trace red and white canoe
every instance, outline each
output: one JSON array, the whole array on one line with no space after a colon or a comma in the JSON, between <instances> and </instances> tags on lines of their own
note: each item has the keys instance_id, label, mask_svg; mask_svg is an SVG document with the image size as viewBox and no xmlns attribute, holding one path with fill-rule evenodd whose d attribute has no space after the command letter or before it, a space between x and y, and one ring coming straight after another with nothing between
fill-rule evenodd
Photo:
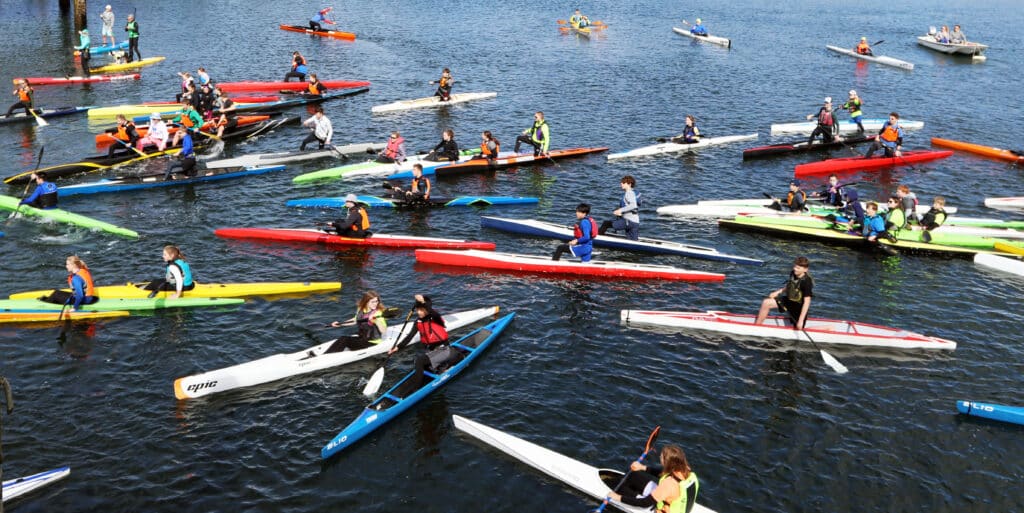
<instances>
[{"instance_id":1,"label":"red and white canoe","mask_svg":"<svg viewBox=\"0 0 1024 513\"><path fill-rule=\"evenodd\" d=\"M505 271L539 273L555 276L582 276L633 279L658 279L662 280L718 282L726 279L724 274L687 270L669 266L623 262L593 261L585 263L568 259L553 261L550 256L544 256L478 251L416 250L416 262Z\"/></svg>"},{"instance_id":2,"label":"red and white canoe","mask_svg":"<svg viewBox=\"0 0 1024 513\"><path fill-rule=\"evenodd\" d=\"M16 78L12 79L13 83L17 83L21 80L27 80L31 86L52 85L59 85L116 81L127 80L137 80L141 78L141 74L135 73L133 74L105 75L96 75L85 77L80 76L64 77L38 77Z\"/></svg>"},{"instance_id":3,"label":"red and white canoe","mask_svg":"<svg viewBox=\"0 0 1024 513\"><path fill-rule=\"evenodd\" d=\"M892 157L876 156L869 158L861 157L838 158L797 165L794 170L796 177L803 177L850 171L856 171L876 169L886 167L901 166L947 158L954 153L948 150L938 151L920 150L902 152L901 157Z\"/></svg>"},{"instance_id":4,"label":"red and white canoe","mask_svg":"<svg viewBox=\"0 0 1024 513\"><path fill-rule=\"evenodd\" d=\"M329 247L367 246L393 248L426 248L492 250L496 244L489 242L413 236L405 235L374 234L367 238L354 238L342 237L314 229L262 228L219 228L213 233L220 237L233 239L320 244Z\"/></svg>"},{"instance_id":5,"label":"red and white canoe","mask_svg":"<svg viewBox=\"0 0 1024 513\"><path fill-rule=\"evenodd\" d=\"M900 329L850 321L815 318L807 319L805 331L795 330L787 316L769 316L764 324L754 324L755 316L717 311L691 312L622 310L620 314L621 321L628 325L648 325L727 333L752 337L762 337L807 342L809 334L815 343L908 349L951 350L956 349L956 342L936 337L928 336Z\"/></svg>"},{"instance_id":6,"label":"red and white canoe","mask_svg":"<svg viewBox=\"0 0 1024 513\"><path fill-rule=\"evenodd\" d=\"M270 82L248 81L243 81L239 82L225 82L217 84L223 92L260 91L277 91L281 90L300 91L305 91L309 83L296 81L284 82ZM327 89L346 89L364 87L370 86L370 82L366 81L342 80L322 80L321 82Z\"/></svg>"}]
</instances>

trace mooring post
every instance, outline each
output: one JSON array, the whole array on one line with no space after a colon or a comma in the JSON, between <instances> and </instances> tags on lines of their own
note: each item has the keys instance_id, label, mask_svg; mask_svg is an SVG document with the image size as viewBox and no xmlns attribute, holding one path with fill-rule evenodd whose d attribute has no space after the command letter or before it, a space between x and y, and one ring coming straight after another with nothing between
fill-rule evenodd
<instances>
[{"instance_id":1,"label":"mooring post","mask_svg":"<svg viewBox=\"0 0 1024 513\"><path fill-rule=\"evenodd\" d=\"M14 407L13 397L9 383L5 377L0 376L0 400L6 404L6 412L9 416L12 412ZM0 442L0 482L2 482L2 465L3 461L2 442ZM3 496L2 487L0 487L0 513L3 513ZM0 416L0 434L2 434L2 416Z\"/></svg>"},{"instance_id":2,"label":"mooring post","mask_svg":"<svg viewBox=\"0 0 1024 513\"><path fill-rule=\"evenodd\" d=\"M86 0L74 0L74 24L76 33L81 30L87 28L87 11Z\"/></svg>"}]
</instances>

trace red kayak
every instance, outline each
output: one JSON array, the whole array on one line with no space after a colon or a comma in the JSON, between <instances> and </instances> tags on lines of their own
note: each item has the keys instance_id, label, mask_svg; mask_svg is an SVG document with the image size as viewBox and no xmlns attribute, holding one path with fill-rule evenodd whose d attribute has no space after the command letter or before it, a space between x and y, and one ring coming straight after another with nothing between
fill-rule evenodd
<instances>
[{"instance_id":1,"label":"red kayak","mask_svg":"<svg viewBox=\"0 0 1024 513\"><path fill-rule=\"evenodd\" d=\"M275 91L279 90L302 91L306 89L308 85L306 82L267 82L245 81L243 82L226 82L218 84L222 91L227 92L254 91ZM371 83L367 81L337 80L321 80L325 87L329 89L345 89L363 87L368 87Z\"/></svg>"},{"instance_id":2,"label":"red kayak","mask_svg":"<svg viewBox=\"0 0 1024 513\"><path fill-rule=\"evenodd\" d=\"M392 248L421 248L493 250L496 244L487 242L401 235L375 234L367 238L351 238L332 235L319 230L310 229L250 228L220 228L213 233L220 237L234 239L322 244L330 248L356 246L368 246Z\"/></svg>"},{"instance_id":3,"label":"red kayak","mask_svg":"<svg viewBox=\"0 0 1024 513\"><path fill-rule=\"evenodd\" d=\"M532 152L496 159L492 164L483 158L469 160L461 163L435 168L434 173L440 177L505 168L532 163L544 163L558 159L582 156L607 151L608 147L593 147L591 148L575 148L550 151L547 156L534 156Z\"/></svg>"},{"instance_id":4,"label":"red kayak","mask_svg":"<svg viewBox=\"0 0 1024 513\"><path fill-rule=\"evenodd\" d=\"M867 170L886 167L908 165L946 158L952 155L953 151L939 151L920 150L904 152L901 157L890 157L878 156L870 158L857 157L830 159L822 161L799 165L795 166L795 177L801 177L813 176L848 171L854 171Z\"/></svg>"},{"instance_id":5,"label":"red kayak","mask_svg":"<svg viewBox=\"0 0 1024 513\"><path fill-rule=\"evenodd\" d=\"M12 79L12 82L17 83L22 80L27 80L31 86L50 85L54 85L103 82L126 80L137 80L142 77L138 72L134 74L116 75L97 75L86 77L79 76L67 77L39 77L17 78Z\"/></svg>"}]
</instances>

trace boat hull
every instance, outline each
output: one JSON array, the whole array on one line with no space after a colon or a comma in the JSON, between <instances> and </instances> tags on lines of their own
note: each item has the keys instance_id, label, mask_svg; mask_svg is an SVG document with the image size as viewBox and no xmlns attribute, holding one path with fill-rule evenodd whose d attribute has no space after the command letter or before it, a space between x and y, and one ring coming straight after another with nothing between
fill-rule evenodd
<instances>
[{"instance_id":1,"label":"boat hull","mask_svg":"<svg viewBox=\"0 0 1024 513\"><path fill-rule=\"evenodd\" d=\"M214 231L216 235L223 238L294 243L308 243L324 245L328 248L358 246L379 247L399 249L429 248L494 250L495 243L476 241L382 234L376 234L366 239L342 237L311 229L261 228L221 228Z\"/></svg>"},{"instance_id":2,"label":"boat hull","mask_svg":"<svg viewBox=\"0 0 1024 513\"><path fill-rule=\"evenodd\" d=\"M936 41L930 36L917 36L918 44L932 50L949 55L969 56L974 60L983 61L988 58L982 54L989 47L983 44L970 42L963 44L942 43Z\"/></svg>"},{"instance_id":3,"label":"boat hull","mask_svg":"<svg viewBox=\"0 0 1024 513\"><path fill-rule=\"evenodd\" d=\"M403 199L395 199L361 195L357 197L357 201L369 207L402 208L423 208L465 206L481 207L496 205L512 205L535 204L539 202L539 198L533 197L479 196L467 196L454 198L441 196L433 196L428 200L407 201ZM342 208L345 204L345 197L332 197L328 198L312 198L287 201L286 206L308 208Z\"/></svg>"},{"instance_id":4,"label":"boat hull","mask_svg":"<svg viewBox=\"0 0 1024 513\"><path fill-rule=\"evenodd\" d=\"M967 415L1017 424L1024 425L1024 407L1018 407L987 403L961 400L957 402L957 408L960 413Z\"/></svg>"},{"instance_id":5,"label":"boat hull","mask_svg":"<svg viewBox=\"0 0 1024 513\"><path fill-rule=\"evenodd\" d=\"M308 282L301 282L227 283L223 284L209 283L196 283L193 289L184 292L183 297L202 298L243 298L261 296L322 293L338 291L342 289L342 282ZM97 296L106 299L122 298L127 299L137 299L148 298L151 291L144 288L149 282L129 283L122 285L98 286L95 289ZM50 293L49 289L22 292L11 294L8 299L34 299ZM158 291L155 297L165 298L175 291Z\"/></svg>"},{"instance_id":6,"label":"boat hull","mask_svg":"<svg viewBox=\"0 0 1024 513\"><path fill-rule=\"evenodd\" d=\"M890 66L906 70L913 70L915 65L909 62L885 56L866 55L860 54L852 50L831 45L827 45L826 48L831 51L841 54L853 57L857 59Z\"/></svg>"},{"instance_id":7,"label":"boat hull","mask_svg":"<svg viewBox=\"0 0 1024 513\"><path fill-rule=\"evenodd\" d=\"M817 126L817 122L797 122L793 123L771 124L771 135L798 134L810 135ZM865 131L879 131L887 119L881 118L866 118L861 120ZM841 133L847 133L860 131L858 125L852 120L847 119L837 122ZM918 121L900 120L900 126L905 130L911 130L922 129L925 123Z\"/></svg>"},{"instance_id":8,"label":"boat hull","mask_svg":"<svg viewBox=\"0 0 1024 513\"><path fill-rule=\"evenodd\" d=\"M751 134L732 136L726 136L710 138L702 138L698 142L690 144L684 144L668 142L643 147L623 152L607 154L607 160L616 160L620 159L645 157L691 151L710 146L757 139L757 133Z\"/></svg>"},{"instance_id":9,"label":"boat hull","mask_svg":"<svg viewBox=\"0 0 1024 513\"><path fill-rule=\"evenodd\" d=\"M799 177L805 177L845 172L871 170L889 167L910 165L948 158L954 153L950 151L908 151L897 157L878 156L869 158L857 157L831 159L810 163L797 165L794 170L794 176Z\"/></svg>"},{"instance_id":10,"label":"boat hull","mask_svg":"<svg viewBox=\"0 0 1024 513\"><path fill-rule=\"evenodd\" d=\"M710 35L704 36L698 36L693 34L688 30L683 28L673 27L672 30L676 33L688 37L692 39L730 48L731 48L731 40L723 37Z\"/></svg>"},{"instance_id":11,"label":"boat hull","mask_svg":"<svg viewBox=\"0 0 1024 513\"><path fill-rule=\"evenodd\" d=\"M2 486L2 491L3 503L5 503L66 478L70 473L70 467L63 467L32 475L14 479L3 481Z\"/></svg>"},{"instance_id":12,"label":"boat hull","mask_svg":"<svg viewBox=\"0 0 1024 513\"><path fill-rule=\"evenodd\" d=\"M485 92L483 93L461 93L451 94L448 101L441 101L439 96L435 96L410 100L397 101L389 104L378 105L371 108L371 113L383 113L400 111L423 108L443 107L455 104L491 98L498 96L496 92Z\"/></svg>"},{"instance_id":13,"label":"boat hull","mask_svg":"<svg viewBox=\"0 0 1024 513\"><path fill-rule=\"evenodd\" d=\"M301 33L350 41L354 41L356 38L356 34L350 32L327 30L315 30L307 27L309 26L291 25L282 24L278 26L282 30Z\"/></svg>"},{"instance_id":14,"label":"boat hull","mask_svg":"<svg viewBox=\"0 0 1024 513\"><path fill-rule=\"evenodd\" d=\"M932 145L958 150L997 159L1015 163L1024 163L1024 156L1018 152L1011 150L982 145L934 137L930 140Z\"/></svg>"}]
</instances>

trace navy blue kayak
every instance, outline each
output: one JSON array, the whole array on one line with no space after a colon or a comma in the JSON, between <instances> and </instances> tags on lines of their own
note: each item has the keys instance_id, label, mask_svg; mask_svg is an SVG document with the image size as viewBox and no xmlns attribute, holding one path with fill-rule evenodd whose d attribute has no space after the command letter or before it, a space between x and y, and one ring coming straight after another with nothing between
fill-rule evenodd
<instances>
[{"instance_id":1,"label":"navy blue kayak","mask_svg":"<svg viewBox=\"0 0 1024 513\"><path fill-rule=\"evenodd\" d=\"M957 402L957 408L959 412L967 415L1017 424L1024 425L1024 407L1019 407L962 400Z\"/></svg>"},{"instance_id":2,"label":"navy blue kayak","mask_svg":"<svg viewBox=\"0 0 1024 513\"><path fill-rule=\"evenodd\" d=\"M58 187L58 196L62 198L67 196L113 192L120 192L160 187L183 185L237 178L284 170L286 166L277 166L224 168L199 170L200 175L189 177L179 174L174 174L170 180L164 179L164 174L131 176L124 176L68 186Z\"/></svg>"},{"instance_id":3,"label":"navy blue kayak","mask_svg":"<svg viewBox=\"0 0 1024 513\"><path fill-rule=\"evenodd\" d=\"M358 201L369 207L411 208L434 207L466 206L515 205L539 203L539 199L534 197L480 196L447 197L441 196L432 197L427 200L406 201L405 199L385 198L373 196L357 196ZM327 197L323 198L312 198L292 200L287 201L286 205L292 207L319 208L337 208L344 207L344 197Z\"/></svg>"},{"instance_id":4,"label":"navy blue kayak","mask_svg":"<svg viewBox=\"0 0 1024 513\"><path fill-rule=\"evenodd\" d=\"M34 109L39 117L44 118L49 118L77 114L96 107L94 106L79 106L75 107L63 107L52 109ZM34 120L35 116L29 115L24 112L24 109L20 109L9 117L0 116L0 124L19 122L19 121Z\"/></svg>"},{"instance_id":5,"label":"navy blue kayak","mask_svg":"<svg viewBox=\"0 0 1024 513\"><path fill-rule=\"evenodd\" d=\"M359 88L328 91L326 94L318 96L312 95L296 95L296 98L271 102L255 103L240 105L236 106L235 112L269 111L273 111L295 106L298 106L322 102L331 99L360 94L368 91L369 87L363 87ZM180 114L180 108L176 108L172 110L160 112L161 117L173 117ZM134 123L148 123L151 115L144 115L133 118Z\"/></svg>"},{"instance_id":6,"label":"navy blue kayak","mask_svg":"<svg viewBox=\"0 0 1024 513\"><path fill-rule=\"evenodd\" d=\"M332 457L388 422L445 384L462 371L475 359L497 338L513 319L515 314L511 313L490 323L451 343L451 347L461 352L461 360L438 375L428 371L420 388L412 390L405 384L415 375L415 371L410 372L403 379L373 402L350 424L321 449L321 455L324 460Z\"/></svg>"}]
</instances>

